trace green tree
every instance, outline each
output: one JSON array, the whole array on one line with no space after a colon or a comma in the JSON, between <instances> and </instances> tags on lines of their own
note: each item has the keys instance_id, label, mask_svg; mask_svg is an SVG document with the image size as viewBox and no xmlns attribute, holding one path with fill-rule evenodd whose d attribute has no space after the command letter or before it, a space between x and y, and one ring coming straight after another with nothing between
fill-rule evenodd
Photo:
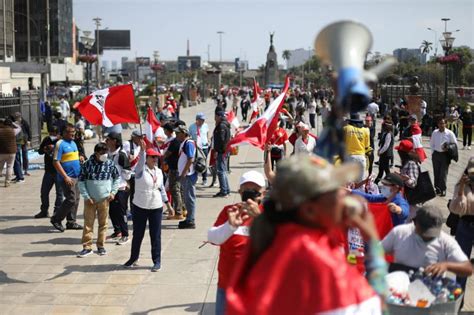
<instances>
[{"instance_id":1,"label":"green tree","mask_svg":"<svg viewBox=\"0 0 474 315\"><path fill-rule=\"evenodd\" d=\"M462 46L464 47L458 47L451 50L450 54L457 54L460 58L460 62L449 65L453 70L453 83L456 85L467 85L468 69L470 64L473 60L473 57L468 47Z\"/></svg>"},{"instance_id":2,"label":"green tree","mask_svg":"<svg viewBox=\"0 0 474 315\"><path fill-rule=\"evenodd\" d=\"M420 49L422 50L422 54L429 54L432 50L432 43L426 40L423 40L422 45L421 43Z\"/></svg>"}]
</instances>

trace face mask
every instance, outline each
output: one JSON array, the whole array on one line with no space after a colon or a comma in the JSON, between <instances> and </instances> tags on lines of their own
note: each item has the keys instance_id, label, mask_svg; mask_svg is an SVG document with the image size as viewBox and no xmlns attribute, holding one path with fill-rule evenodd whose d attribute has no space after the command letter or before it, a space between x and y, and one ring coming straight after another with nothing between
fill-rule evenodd
<instances>
[{"instance_id":1,"label":"face mask","mask_svg":"<svg viewBox=\"0 0 474 315\"><path fill-rule=\"evenodd\" d=\"M55 141L57 138L57 136L49 136L51 140L51 141Z\"/></svg>"},{"instance_id":2,"label":"face mask","mask_svg":"<svg viewBox=\"0 0 474 315\"><path fill-rule=\"evenodd\" d=\"M380 193L386 198L389 198L390 197L392 193L390 187L383 185L382 185L380 189Z\"/></svg>"},{"instance_id":3,"label":"face mask","mask_svg":"<svg viewBox=\"0 0 474 315\"><path fill-rule=\"evenodd\" d=\"M247 201L249 199L256 201L256 200L261 194L259 191L255 190L244 190L241 194L241 198L243 202Z\"/></svg>"},{"instance_id":4,"label":"face mask","mask_svg":"<svg viewBox=\"0 0 474 315\"><path fill-rule=\"evenodd\" d=\"M107 161L108 157L108 154L103 154L99 156L99 160L102 162L103 162Z\"/></svg>"}]
</instances>

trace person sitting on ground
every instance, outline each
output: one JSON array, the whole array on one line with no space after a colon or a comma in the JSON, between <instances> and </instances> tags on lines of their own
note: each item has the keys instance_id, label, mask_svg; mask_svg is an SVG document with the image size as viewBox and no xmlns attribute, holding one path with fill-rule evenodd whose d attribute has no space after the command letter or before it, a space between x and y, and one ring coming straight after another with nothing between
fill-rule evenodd
<instances>
[{"instance_id":1,"label":"person sitting on ground","mask_svg":"<svg viewBox=\"0 0 474 315\"><path fill-rule=\"evenodd\" d=\"M423 267L426 273L430 273L436 276L444 276L446 271L452 272L458 276L470 276L474 270L469 260L453 237L442 231L443 219L442 211L438 207L431 205L425 205L418 210L414 219L414 223L405 224L397 226L390 231L381 242L385 252L394 256L394 264L392 264L390 269L395 270L405 270L416 269Z\"/></svg>"},{"instance_id":2,"label":"person sitting on ground","mask_svg":"<svg viewBox=\"0 0 474 315\"><path fill-rule=\"evenodd\" d=\"M363 196L368 202L377 203L387 203L388 208L391 213L392 221L393 225L396 226L402 224L404 224L409 214L409 205L406 199L402 195L401 191L404 186L404 183L402 179L398 174L390 173L381 181L382 185L380 191L382 192L379 194L371 194L365 193L359 190L352 190L352 193Z\"/></svg>"},{"instance_id":3,"label":"person sitting on ground","mask_svg":"<svg viewBox=\"0 0 474 315\"><path fill-rule=\"evenodd\" d=\"M220 213L212 228L208 229L208 242L220 247L218 270L219 276L216 301L216 314L225 314L225 292L236 265L243 256L249 237L249 228L254 217L258 216L261 212L260 205L264 197L265 185L265 180L262 174L256 171L249 171L241 175L239 193L243 202L226 206Z\"/></svg>"}]
</instances>

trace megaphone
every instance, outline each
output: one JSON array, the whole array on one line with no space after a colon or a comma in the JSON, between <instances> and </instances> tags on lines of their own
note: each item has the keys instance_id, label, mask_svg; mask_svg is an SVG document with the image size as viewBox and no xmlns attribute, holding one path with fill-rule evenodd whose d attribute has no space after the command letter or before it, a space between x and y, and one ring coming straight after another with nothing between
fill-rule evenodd
<instances>
[{"instance_id":1,"label":"megaphone","mask_svg":"<svg viewBox=\"0 0 474 315\"><path fill-rule=\"evenodd\" d=\"M318 35L315 40L314 46L316 55L321 58L324 63L331 64L337 73L337 102L342 105L345 111L355 112L363 110L368 104L370 100L370 92L365 80L369 80L376 81L378 73L367 73L364 69L364 61L373 41L372 36L368 28L360 23L352 21L339 21L325 27ZM385 71L388 67L386 63L379 68ZM388 63L392 64L393 60Z\"/></svg>"}]
</instances>

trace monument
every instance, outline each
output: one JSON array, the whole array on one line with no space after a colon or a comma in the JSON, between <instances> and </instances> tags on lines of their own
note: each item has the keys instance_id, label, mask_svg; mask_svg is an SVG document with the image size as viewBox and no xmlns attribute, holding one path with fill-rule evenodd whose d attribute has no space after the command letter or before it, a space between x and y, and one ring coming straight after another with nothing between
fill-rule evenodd
<instances>
[{"instance_id":1,"label":"monument","mask_svg":"<svg viewBox=\"0 0 474 315\"><path fill-rule=\"evenodd\" d=\"M265 68L265 77L264 75L265 82L265 86L267 86L271 84L278 84L279 82L278 67L277 56L273 43L274 32L270 34L270 45L269 50L267 54L267 56Z\"/></svg>"}]
</instances>

